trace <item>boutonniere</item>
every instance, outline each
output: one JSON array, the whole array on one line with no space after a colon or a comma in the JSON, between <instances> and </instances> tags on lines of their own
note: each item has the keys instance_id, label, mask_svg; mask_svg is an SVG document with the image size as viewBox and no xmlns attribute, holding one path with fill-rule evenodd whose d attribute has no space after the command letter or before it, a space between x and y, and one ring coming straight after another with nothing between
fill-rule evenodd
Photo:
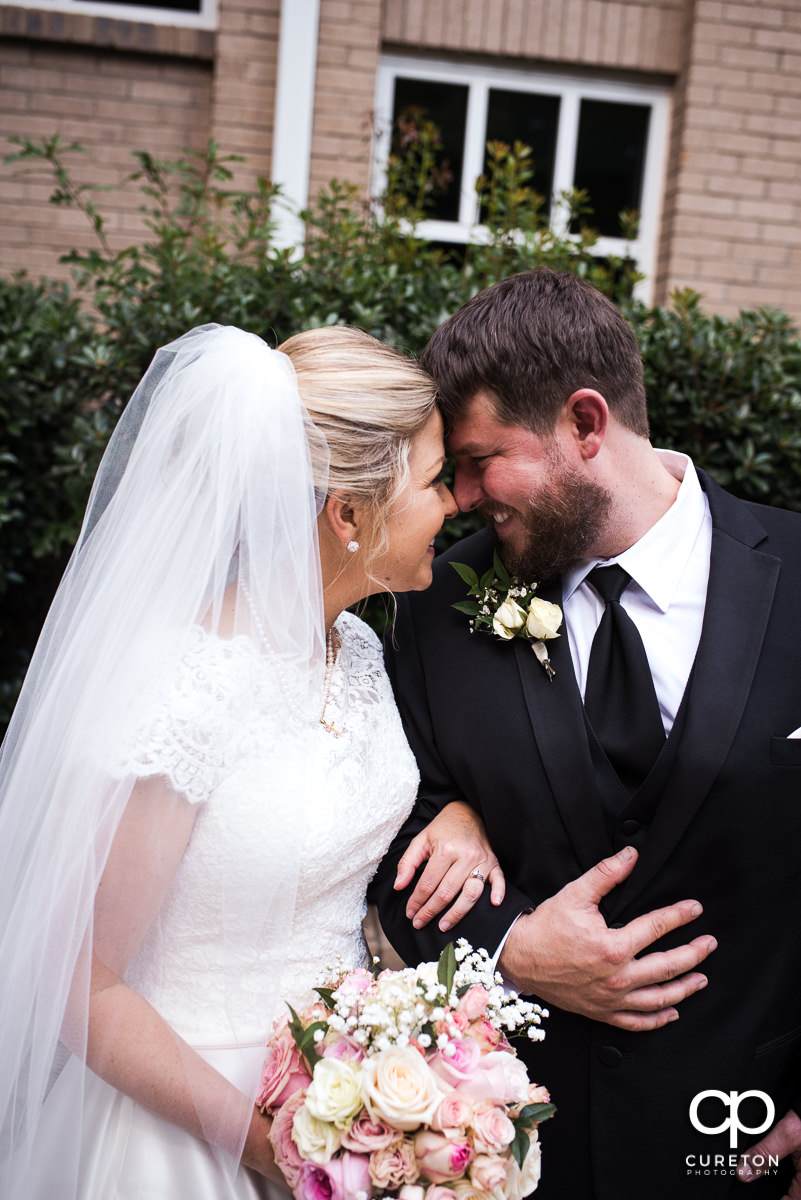
<instances>
[{"instance_id":1,"label":"boutonniere","mask_svg":"<svg viewBox=\"0 0 801 1200\"><path fill-rule=\"evenodd\" d=\"M536 596L537 583L526 584L509 574L495 552L493 559L493 566L481 576L468 565L454 562L450 564L468 586L470 599L454 603L452 607L470 616L470 632L485 631L504 641L520 638L528 640L535 655L551 681L555 674L550 662L546 642L559 636L563 615L560 607Z\"/></svg>"}]
</instances>

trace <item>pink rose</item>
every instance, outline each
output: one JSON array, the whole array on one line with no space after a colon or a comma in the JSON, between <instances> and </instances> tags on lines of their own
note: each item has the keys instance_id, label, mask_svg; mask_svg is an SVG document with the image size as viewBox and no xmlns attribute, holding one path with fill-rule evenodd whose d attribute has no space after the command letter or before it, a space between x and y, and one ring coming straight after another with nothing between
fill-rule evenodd
<instances>
[{"instance_id":1,"label":"pink rose","mask_svg":"<svg viewBox=\"0 0 801 1200\"><path fill-rule=\"evenodd\" d=\"M550 1103L550 1094L545 1086L539 1085L531 1084L528 1091L527 1101L529 1104L546 1103Z\"/></svg>"},{"instance_id":2,"label":"pink rose","mask_svg":"<svg viewBox=\"0 0 801 1200\"><path fill-rule=\"evenodd\" d=\"M362 1061L365 1056L364 1049L351 1037L334 1032L327 1035L322 1046L322 1056L326 1058L332 1058L345 1061Z\"/></svg>"},{"instance_id":3,"label":"pink rose","mask_svg":"<svg viewBox=\"0 0 801 1200\"><path fill-rule=\"evenodd\" d=\"M470 1123L473 1113L473 1104L456 1089L444 1096L431 1123L433 1129L450 1134L455 1130L463 1130Z\"/></svg>"},{"instance_id":4,"label":"pink rose","mask_svg":"<svg viewBox=\"0 0 801 1200\"><path fill-rule=\"evenodd\" d=\"M431 1182L440 1183L458 1178L463 1175L473 1158L473 1150L466 1138L449 1138L443 1134L431 1131L423 1131L415 1136L414 1145L420 1175Z\"/></svg>"},{"instance_id":5,"label":"pink rose","mask_svg":"<svg viewBox=\"0 0 801 1200\"><path fill-rule=\"evenodd\" d=\"M503 1187L507 1180L507 1160L494 1156L479 1154L474 1160L470 1167L470 1181L474 1187L485 1191L492 1192Z\"/></svg>"},{"instance_id":6,"label":"pink rose","mask_svg":"<svg viewBox=\"0 0 801 1200\"><path fill-rule=\"evenodd\" d=\"M426 1200L458 1200L457 1193L452 1189L446 1186L438 1184L432 1184L427 1190L425 1194Z\"/></svg>"},{"instance_id":7,"label":"pink rose","mask_svg":"<svg viewBox=\"0 0 801 1200\"><path fill-rule=\"evenodd\" d=\"M496 1050L501 1046L503 1038L502 1032L495 1028L490 1021L484 1018L480 1018L469 1025L469 1036L477 1042L483 1055L492 1050Z\"/></svg>"},{"instance_id":8,"label":"pink rose","mask_svg":"<svg viewBox=\"0 0 801 1200\"><path fill-rule=\"evenodd\" d=\"M373 975L365 968L356 968L348 973L335 991L350 995L362 995L367 992L374 981Z\"/></svg>"},{"instance_id":9,"label":"pink rose","mask_svg":"<svg viewBox=\"0 0 801 1200\"><path fill-rule=\"evenodd\" d=\"M433 1072L451 1086L455 1088L473 1076L481 1058L481 1051L477 1043L472 1038L462 1038L451 1041L447 1049L437 1050L429 1060L429 1066Z\"/></svg>"},{"instance_id":10,"label":"pink rose","mask_svg":"<svg viewBox=\"0 0 801 1200\"><path fill-rule=\"evenodd\" d=\"M497 1153L513 1142L515 1135L515 1128L512 1122L502 1109L486 1103L476 1107L472 1123L474 1138L474 1146L479 1153Z\"/></svg>"},{"instance_id":11,"label":"pink rose","mask_svg":"<svg viewBox=\"0 0 801 1200\"><path fill-rule=\"evenodd\" d=\"M327 1164L322 1165L306 1162L300 1170L298 1181L294 1189L296 1200L351 1200L359 1192L363 1192L368 1196L372 1196L373 1190L369 1175L367 1158L361 1155L346 1153L339 1157L332 1158Z\"/></svg>"},{"instance_id":12,"label":"pink rose","mask_svg":"<svg viewBox=\"0 0 801 1200\"><path fill-rule=\"evenodd\" d=\"M478 1069L461 1084L461 1089L466 1096L475 1102L486 1101L492 1104L514 1103L525 1100L528 1095L529 1082L526 1069L522 1061L512 1054L500 1050L490 1052L479 1058Z\"/></svg>"},{"instance_id":13,"label":"pink rose","mask_svg":"<svg viewBox=\"0 0 801 1200\"><path fill-rule=\"evenodd\" d=\"M416 1185L406 1184L401 1187L398 1193L398 1200L424 1200L426 1192L422 1185Z\"/></svg>"},{"instance_id":14,"label":"pink rose","mask_svg":"<svg viewBox=\"0 0 801 1200\"><path fill-rule=\"evenodd\" d=\"M305 1092L299 1089L279 1108L274 1117L269 1135L274 1151L277 1165L285 1177L291 1189L295 1187L303 1161L292 1135L292 1129L295 1112L303 1103Z\"/></svg>"},{"instance_id":15,"label":"pink rose","mask_svg":"<svg viewBox=\"0 0 801 1200\"><path fill-rule=\"evenodd\" d=\"M362 1109L353 1121L349 1130L342 1135L341 1142L342 1146L357 1153L370 1153L388 1146L398 1138L398 1133L386 1123L376 1118L371 1117L367 1110Z\"/></svg>"},{"instance_id":16,"label":"pink rose","mask_svg":"<svg viewBox=\"0 0 801 1200\"><path fill-rule=\"evenodd\" d=\"M329 1011L325 1004L320 1000L318 1000L305 1010L302 1016L301 1022L304 1028L316 1021L326 1021L329 1015Z\"/></svg>"},{"instance_id":17,"label":"pink rose","mask_svg":"<svg viewBox=\"0 0 801 1200\"><path fill-rule=\"evenodd\" d=\"M311 1080L305 1065L298 1052L291 1034L288 1028L284 1028L270 1045L262 1071L261 1086L255 1102L260 1108L271 1109L278 1108L294 1093L300 1089L307 1087Z\"/></svg>"},{"instance_id":18,"label":"pink rose","mask_svg":"<svg viewBox=\"0 0 801 1200\"><path fill-rule=\"evenodd\" d=\"M489 999L489 994L483 986L475 984L471 986L459 999L457 1005L457 1012L463 1013L470 1023L484 1017L486 1006Z\"/></svg>"},{"instance_id":19,"label":"pink rose","mask_svg":"<svg viewBox=\"0 0 801 1200\"><path fill-rule=\"evenodd\" d=\"M399 1139L388 1146L374 1151L369 1157L369 1171L370 1177L377 1188L387 1191L397 1188L405 1184L412 1184L418 1179L418 1172L414 1145L406 1139Z\"/></svg>"},{"instance_id":20,"label":"pink rose","mask_svg":"<svg viewBox=\"0 0 801 1200\"><path fill-rule=\"evenodd\" d=\"M450 1023L456 1026L460 1033L464 1034L468 1029L470 1022L466 1014L456 1010L452 1010L450 1014ZM438 1032L448 1032L444 1022L439 1024Z\"/></svg>"}]
</instances>

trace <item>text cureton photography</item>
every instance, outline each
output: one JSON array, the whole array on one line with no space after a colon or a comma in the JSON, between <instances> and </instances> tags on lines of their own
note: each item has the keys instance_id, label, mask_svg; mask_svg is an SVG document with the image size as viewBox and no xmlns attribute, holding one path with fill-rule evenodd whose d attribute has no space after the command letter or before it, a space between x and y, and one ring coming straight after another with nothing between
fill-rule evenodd
<instances>
[{"instance_id":1,"label":"text cureton photography","mask_svg":"<svg viewBox=\"0 0 801 1200\"><path fill-rule=\"evenodd\" d=\"M730 1153L688 1154L685 1159L687 1176L701 1176L736 1175L738 1165L745 1157L755 1174L776 1174L780 1157L758 1153L741 1155L737 1152L738 1138L741 1133L755 1139L773 1125L775 1117L775 1106L770 1096L761 1090L753 1089L740 1093L734 1091L726 1092L716 1089L707 1089L695 1095L689 1107L690 1120L695 1129L704 1134L719 1135L728 1132ZM760 1123L748 1124L740 1117L741 1105L750 1100L764 1107L764 1117ZM749 1120L755 1116L753 1102L747 1109ZM719 1106L723 1106L724 1117L719 1121Z\"/></svg>"}]
</instances>

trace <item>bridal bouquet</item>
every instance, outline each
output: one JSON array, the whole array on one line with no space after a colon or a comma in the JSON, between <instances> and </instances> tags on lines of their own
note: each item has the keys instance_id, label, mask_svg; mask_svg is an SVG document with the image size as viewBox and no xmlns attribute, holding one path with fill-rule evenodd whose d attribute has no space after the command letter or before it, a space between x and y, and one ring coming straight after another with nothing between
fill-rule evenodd
<instances>
[{"instance_id":1,"label":"bridal bouquet","mask_svg":"<svg viewBox=\"0 0 801 1200\"><path fill-rule=\"evenodd\" d=\"M363 968L335 974L316 990L320 1000L301 1015L290 1007L290 1018L276 1028L270 1040L257 1104L274 1118L270 1134L277 1162L297 1200L369 1200L372 1196L409 1200L519 1200L537 1186L541 1169L537 1125L555 1111L544 1088L530 1084L526 1069L507 1039L524 1031L533 1041L544 1037L539 1023L548 1011L504 992L486 956L462 940L444 950L438 962L376 975Z\"/></svg>"}]
</instances>

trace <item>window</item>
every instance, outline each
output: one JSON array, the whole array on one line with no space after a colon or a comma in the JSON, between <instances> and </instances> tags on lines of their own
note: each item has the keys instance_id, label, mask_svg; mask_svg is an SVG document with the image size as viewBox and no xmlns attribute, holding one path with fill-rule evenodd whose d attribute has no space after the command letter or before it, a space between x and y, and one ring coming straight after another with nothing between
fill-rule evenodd
<instances>
[{"instance_id":1,"label":"window","mask_svg":"<svg viewBox=\"0 0 801 1200\"><path fill-rule=\"evenodd\" d=\"M17 5L42 11L51 11L158 24L181 25L197 28L212 29L216 27L217 0L13 0Z\"/></svg>"},{"instance_id":2,"label":"window","mask_svg":"<svg viewBox=\"0 0 801 1200\"><path fill-rule=\"evenodd\" d=\"M485 170L487 141L523 142L531 147L534 172L531 186L545 197L544 210L557 225L561 218L558 195L574 187L587 190L593 210L592 223L599 232L598 255L631 255L647 278L638 291L647 301L654 269L659 216L662 202L669 107L669 89L656 85L639 85L558 74L423 60L404 56L385 56L379 68L376 103L378 133L375 162L380 181L389 148L394 119L409 106L423 108L443 133L443 158L448 160L450 180L419 232L437 242L465 243L480 221L474 181ZM629 244L620 235L619 212L633 208L641 214L637 239Z\"/></svg>"}]
</instances>

